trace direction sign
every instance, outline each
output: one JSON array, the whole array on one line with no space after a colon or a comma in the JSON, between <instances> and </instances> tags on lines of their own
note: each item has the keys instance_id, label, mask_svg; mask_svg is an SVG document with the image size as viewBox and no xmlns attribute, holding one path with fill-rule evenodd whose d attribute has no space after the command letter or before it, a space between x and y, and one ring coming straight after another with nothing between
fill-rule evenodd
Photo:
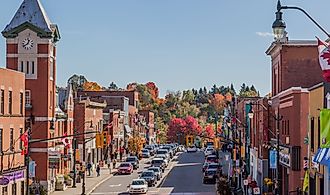
<instances>
[{"instance_id":1,"label":"direction sign","mask_svg":"<svg viewBox=\"0 0 330 195\"><path fill-rule=\"evenodd\" d=\"M245 186L249 185L248 184L248 180L247 179L243 180L244 187Z\"/></svg>"},{"instance_id":2,"label":"direction sign","mask_svg":"<svg viewBox=\"0 0 330 195\"><path fill-rule=\"evenodd\" d=\"M4 177L1 177L0 180L0 185L4 185L2 186L7 185L8 185L9 181L10 182L8 178Z\"/></svg>"}]
</instances>

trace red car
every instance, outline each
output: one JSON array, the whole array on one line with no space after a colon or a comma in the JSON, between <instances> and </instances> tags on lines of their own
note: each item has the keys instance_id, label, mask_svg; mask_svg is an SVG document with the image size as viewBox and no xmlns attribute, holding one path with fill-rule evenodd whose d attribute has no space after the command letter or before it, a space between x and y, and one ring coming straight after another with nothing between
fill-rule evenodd
<instances>
[{"instance_id":1,"label":"red car","mask_svg":"<svg viewBox=\"0 0 330 195\"><path fill-rule=\"evenodd\" d=\"M131 163L130 163L124 162L126 163L121 163L119 167L118 168L118 174L129 174L133 173L133 167Z\"/></svg>"}]
</instances>

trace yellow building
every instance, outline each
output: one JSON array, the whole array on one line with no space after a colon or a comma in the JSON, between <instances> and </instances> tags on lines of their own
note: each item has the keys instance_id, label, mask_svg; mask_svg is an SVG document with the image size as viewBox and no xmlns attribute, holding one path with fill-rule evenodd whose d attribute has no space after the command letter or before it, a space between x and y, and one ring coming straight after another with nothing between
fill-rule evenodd
<instances>
[{"instance_id":1,"label":"yellow building","mask_svg":"<svg viewBox=\"0 0 330 195\"><path fill-rule=\"evenodd\" d=\"M323 188L324 184L324 166L317 163L313 163L313 159L317 152L320 145L320 109L325 107L324 103L325 99L325 90L324 83L319 83L309 89L309 118L308 116L309 124L309 131L308 135L309 139L308 138L309 146L309 157L310 177L309 182L310 182L309 186L310 194L324 194Z\"/></svg>"}]
</instances>

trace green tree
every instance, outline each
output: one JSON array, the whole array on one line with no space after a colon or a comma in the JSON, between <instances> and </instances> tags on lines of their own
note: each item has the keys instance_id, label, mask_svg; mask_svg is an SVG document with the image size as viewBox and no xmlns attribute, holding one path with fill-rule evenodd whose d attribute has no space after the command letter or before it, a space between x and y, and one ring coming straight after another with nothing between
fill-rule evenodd
<instances>
[{"instance_id":1,"label":"green tree","mask_svg":"<svg viewBox=\"0 0 330 195\"><path fill-rule=\"evenodd\" d=\"M117 85L113 82L111 82L108 89L113 90L118 90L119 89Z\"/></svg>"}]
</instances>

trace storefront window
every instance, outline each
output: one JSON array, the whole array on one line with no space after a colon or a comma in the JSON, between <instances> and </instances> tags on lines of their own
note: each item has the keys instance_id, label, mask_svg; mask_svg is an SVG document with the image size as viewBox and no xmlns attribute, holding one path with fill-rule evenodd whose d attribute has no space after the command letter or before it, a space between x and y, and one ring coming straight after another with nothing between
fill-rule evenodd
<instances>
[{"instance_id":1,"label":"storefront window","mask_svg":"<svg viewBox=\"0 0 330 195\"><path fill-rule=\"evenodd\" d=\"M21 181L21 194L24 194L25 192L25 187L24 189L25 185L24 181Z\"/></svg>"},{"instance_id":2,"label":"storefront window","mask_svg":"<svg viewBox=\"0 0 330 195\"><path fill-rule=\"evenodd\" d=\"M12 195L16 195L17 193L17 187L16 189L17 186L15 182L13 185L12 183Z\"/></svg>"},{"instance_id":3,"label":"storefront window","mask_svg":"<svg viewBox=\"0 0 330 195\"><path fill-rule=\"evenodd\" d=\"M6 187L2 187L2 194L4 195L8 195L8 190L7 185Z\"/></svg>"}]
</instances>

